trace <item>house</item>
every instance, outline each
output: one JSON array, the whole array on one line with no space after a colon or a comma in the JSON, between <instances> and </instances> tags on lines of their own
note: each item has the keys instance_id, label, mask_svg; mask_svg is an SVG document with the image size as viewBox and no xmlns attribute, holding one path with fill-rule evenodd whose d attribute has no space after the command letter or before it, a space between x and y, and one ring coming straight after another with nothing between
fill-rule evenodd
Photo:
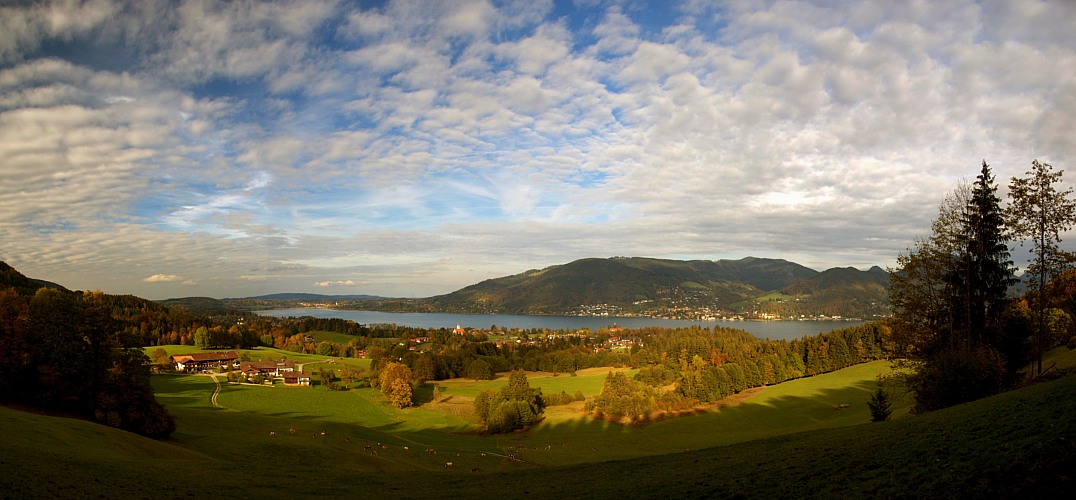
<instances>
[{"instance_id":1,"label":"house","mask_svg":"<svg viewBox=\"0 0 1076 500\"><path fill-rule=\"evenodd\" d=\"M289 371L283 373L284 385L311 386L311 374L300 371Z\"/></svg>"},{"instance_id":2,"label":"house","mask_svg":"<svg viewBox=\"0 0 1076 500\"><path fill-rule=\"evenodd\" d=\"M295 372L295 362L287 359L278 361L245 361L240 363L240 370L247 375L254 375L259 374L266 377L278 378L289 372Z\"/></svg>"},{"instance_id":3,"label":"house","mask_svg":"<svg viewBox=\"0 0 1076 500\"><path fill-rule=\"evenodd\" d=\"M176 371L183 372L193 372L214 369L212 368L225 367L234 368L238 366L238 362L239 356L233 351L226 352L216 352L184 354L172 355L170 358L175 366Z\"/></svg>"}]
</instances>

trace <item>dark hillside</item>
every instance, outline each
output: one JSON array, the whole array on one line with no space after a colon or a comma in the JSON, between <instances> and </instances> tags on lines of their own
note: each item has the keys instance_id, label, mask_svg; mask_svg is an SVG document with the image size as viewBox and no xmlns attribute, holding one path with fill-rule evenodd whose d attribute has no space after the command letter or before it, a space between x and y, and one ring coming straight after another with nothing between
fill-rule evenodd
<instances>
[{"instance_id":1,"label":"dark hillside","mask_svg":"<svg viewBox=\"0 0 1076 500\"><path fill-rule=\"evenodd\" d=\"M0 406L0 466L0 490L13 497L62 498L72 497L151 498L162 496L209 497L240 487L244 497L301 498L351 497L375 492L380 498L706 498L723 497L758 498L1068 498L1076 479L1076 377L1069 376L948 409L889 422L802 433L720 447L637 459L495 473L442 470L395 472L363 472L355 470L362 454L320 445L282 472L273 446L262 455L247 456L244 467L217 467L219 458L196 455L181 445L154 441L82 421L22 413ZM338 460L338 453L354 458L355 462ZM237 418L235 413L223 412L221 418Z\"/></svg>"},{"instance_id":2,"label":"dark hillside","mask_svg":"<svg viewBox=\"0 0 1076 500\"><path fill-rule=\"evenodd\" d=\"M19 272L5 262L0 261L0 289L9 288L14 288L21 295L32 295L38 288L52 288L60 290L67 291L63 286L47 281L29 278Z\"/></svg>"}]
</instances>

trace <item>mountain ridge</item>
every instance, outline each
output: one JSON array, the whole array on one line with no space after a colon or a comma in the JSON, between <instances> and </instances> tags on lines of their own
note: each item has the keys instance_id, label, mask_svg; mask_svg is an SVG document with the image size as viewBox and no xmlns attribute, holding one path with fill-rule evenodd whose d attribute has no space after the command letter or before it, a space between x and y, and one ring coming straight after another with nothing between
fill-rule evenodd
<instances>
[{"instance_id":1,"label":"mountain ridge","mask_svg":"<svg viewBox=\"0 0 1076 500\"><path fill-rule=\"evenodd\" d=\"M750 257L737 260L676 260L641 257L613 257L609 258L588 258L482 281L449 293L426 298L369 300L359 304L343 303L341 308L407 312L441 312L495 314L577 315L634 315L696 319L733 316L775 319L814 317L878 317L888 313L888 273L876 266L866 271L850 268L834 268L820 272L787 260Z\"/></svg>"}]
</instances>

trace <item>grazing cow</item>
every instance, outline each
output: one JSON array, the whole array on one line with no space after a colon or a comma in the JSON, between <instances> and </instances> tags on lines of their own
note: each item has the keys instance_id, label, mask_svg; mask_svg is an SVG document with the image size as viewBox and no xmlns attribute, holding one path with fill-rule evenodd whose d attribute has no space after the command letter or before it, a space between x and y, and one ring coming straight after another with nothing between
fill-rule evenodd
<instances>
[{"instance_id":1,"label":"grazing cow","mask_svg":"<svg viewBox=\"0 0 1076 500\"><path fill-rule=\"evenodd\" d=\"M481 457L485 457L486 455L486 453L482 452L481 455Z\"/></svg>"},{"instance_id":2,"label":"grazing cow","mask_svg":"<svg viewBox=\"0 0 1076 500\"><path fill-rule=\"evenodd\" d=\"M290 434L295 434L296 432L296 430L294 428L290 428L289 431Z\"/></svg>"},{"instance_id":3,"label":"grazing cow","mask_svg":"<svg viewBox=\"0 0 1076 500\"><path fill-rule=\"evenodd\" d=\"M378 456L378 454L379 454L377 450L372 450L371 453L374 456Z\"/></svg>"},{"instance_id":4,"label":"grazing cow","mask_svg":"<svg viewBox=\"0 0 1076 500\"><path fill-rule=\"evenodd\" d=\"M409 447L407 446L403 446L403 449L409 451Z\"/></svg>"},{"instance_id":5,"label":"grazing cow","mask_svg":"<svg viewBox=\"0 0 1076 500\"><path fill-rule=\"evenodd\" d=\"M445 464L445 468L447 469L451 469L453 467L453 463L451 462L446 462Z\"/></svg>"},{"instance_id":6,"label":"grazing cow","mask_svg":"<svg viewBox=\"0 0 1076 500\"><path fill-rule=\"evenodd\" d=\"M371 449L371 445L367 444L364 444L364 448L365 450L369 450Z\"/></svg>"},{"instance_id":7,"label":"grazing cow","mask_svg":"<svg viewBox=\"0 0 1076 500\"><path fill-rule=\"evenodd\" d=\"M325 431L321 431L320 434L321 436L325 436L326 434L326 432Z\"/></svg>"},{"instance_id":8,"label":"grazing cow","mask_svg":"<svg viewBox=\"0 0 1076 500\"><path fill-rule=\"evenodd\" d=\"M270 431L270 434L269 432L270 437L274 437L276 436L276 432L274 431Z\"/></svg>"}]
</instances>

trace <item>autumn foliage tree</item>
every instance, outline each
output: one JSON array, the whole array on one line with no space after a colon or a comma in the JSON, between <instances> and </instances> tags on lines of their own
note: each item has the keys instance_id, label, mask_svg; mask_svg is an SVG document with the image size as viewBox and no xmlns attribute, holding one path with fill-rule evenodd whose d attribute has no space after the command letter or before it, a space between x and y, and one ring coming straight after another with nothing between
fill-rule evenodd
<instances>
[{"instance_id":1,"label":"autumn foliage tree","mask_svg":"<svg viewBox=\"0 0 1076 500\"><path fill-rule=\"evenodd\" d=\"M391 404L398 408L403 408L413 406L413 389L411 385L412 374L410 368L402 363L390 362L381 368L378 379L381 391L385 396L389 398Z\"/></svg>"},{"instance_id":2,"label":"autumn foliage tree","mask_svg":"<svg viewBox=\"0 0 1076 500\"><path fill-rule=\"evenodd\" d=\"M1071 255L1059 249L1060 234L1076 226L1076 202L1069 198L1073 189L1060 190L1055 186L1061 183L1063 171L1054 171L1051 165L1034 160L1025 178L1014 177L1009 185L1011 204L1007 209L1013 236L1031 241L1033 260L1027 270L1031 277L1030 283L1033 293L1029 294L1032 300L1035 332L1034 353L1037 358L1037 371L1042 372L1042 353L1050 347L1048 331L1050 326L1047 311L1049 290L1048 285L1057 278L1071 260Z\"/></svg>"}]
</instances>

